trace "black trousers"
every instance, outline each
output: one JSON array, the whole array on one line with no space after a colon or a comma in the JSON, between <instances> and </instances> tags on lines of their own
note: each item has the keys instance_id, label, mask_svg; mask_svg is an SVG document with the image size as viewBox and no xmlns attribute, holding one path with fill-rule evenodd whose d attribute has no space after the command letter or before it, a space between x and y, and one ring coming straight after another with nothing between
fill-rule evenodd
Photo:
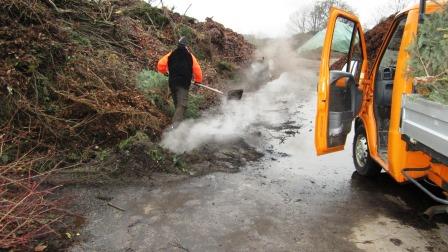
<instances>
[{"instance_id":1,"label":"black trousers","mask_svg":"<svg viewBox=\"0 0 448 252\"><path fill-rule=\"evenodd\" d=\"M177 124L181 122L184 118L184 115L187 108L188 102L188 97L189 87L190 81L186 81L181 79L175 79L171 80L170 78L169 85L170 91L172 96L175 107L175 112L172 120L173 124Z\"/></svg>"}]
</instances>

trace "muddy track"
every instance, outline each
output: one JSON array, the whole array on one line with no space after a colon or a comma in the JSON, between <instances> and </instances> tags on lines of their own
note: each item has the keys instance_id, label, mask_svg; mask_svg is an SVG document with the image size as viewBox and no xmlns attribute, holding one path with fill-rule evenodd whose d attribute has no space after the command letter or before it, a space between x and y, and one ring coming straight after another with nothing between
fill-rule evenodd
<instances>
[{"instance_id":1,"label":"muddy track","mask_svg":"<svg viewBox=\"0 0 448 252\"><path fill-rule=\"evenodd\" d=\"M154 176L152 181L165 181L161 184L153 183L67 187L65 193L78 196L77 210L83 213L87 219L70 251L273 251L445 251L447 247L448 216L437 216L432 222L425 219L421 213L434 202L412 185L398 185L385 173L374 179L367 179L354 173L349 142L346 151L316 158L314 151L314 110L315 98L312 93L315 87L304 82L305 77L300 75L277 80L269 84L284 88L282 81L288 82L294 95L278 96L262 114L270 118L275 115L276 123L257 123L248 128L246 134L238 141L219 146L218 150L205 146L215 156L206 163L208 167L220 166L220 162L226 163L221 167L234 167L223 171L233 171L236 166L239 172L216 172L205 175L179 179L178 175L164 175L162 179ZM255 161L249 161L247 149L255 150L264 156L257 155ZM279 111L286 111L282 116L278 117Z\"/></svg>"}]
</instances>

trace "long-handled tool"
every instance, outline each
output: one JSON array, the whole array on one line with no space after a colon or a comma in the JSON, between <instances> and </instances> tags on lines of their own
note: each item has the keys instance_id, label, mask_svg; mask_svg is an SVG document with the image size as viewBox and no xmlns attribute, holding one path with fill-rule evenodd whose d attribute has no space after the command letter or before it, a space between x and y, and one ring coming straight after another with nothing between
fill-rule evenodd
<instances>
[{"instance_id":1,"label":"long-handled tool","mask_svg":"<svg viewBox=\"0 0 448 252\"><path fill-rule=\"evenodd\" d=\"M244 89L235 89L237 90L232 90L228 91L227 95L227 99L230 100L240 100L242 97L244 91L242 90ZM225 96L224 92L221 91L202 84L196 83L195 85L209 90L217 93L221 95Z\"/></svg>"}]
</instances>

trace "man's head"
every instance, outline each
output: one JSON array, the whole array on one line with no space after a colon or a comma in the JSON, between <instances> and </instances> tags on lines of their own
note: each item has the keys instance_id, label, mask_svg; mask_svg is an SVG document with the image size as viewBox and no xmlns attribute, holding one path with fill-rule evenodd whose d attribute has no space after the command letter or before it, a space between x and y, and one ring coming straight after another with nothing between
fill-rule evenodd
<instances>
[{"instance_id":1,"label":"man's head","mask_svg":"<svg viewBox=\"0 0 448 252\"><path fill-rule=\"evenodd\" d=\"M184 36L183 36L179 39L178 44L178 46L181 47L186 47L188 43L188 41L186 37Z\"/></svg>"}]
</instances>

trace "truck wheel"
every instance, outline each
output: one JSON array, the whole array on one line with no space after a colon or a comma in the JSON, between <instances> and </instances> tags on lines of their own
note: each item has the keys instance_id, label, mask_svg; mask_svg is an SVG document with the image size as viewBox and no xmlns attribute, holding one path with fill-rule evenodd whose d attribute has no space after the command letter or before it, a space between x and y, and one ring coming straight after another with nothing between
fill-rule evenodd
<instances>
[{"instance_id":1,"label":"truck wheel","mask_svg":"<svg viewBox=\"0 0 448 252\"><path fill-rule=\"evenodd\" d=\"M355 131L353 146L353 159L354 163L357 173L363 176L373 177L379 175L382 169L380 165L375 162L371 157L369 152L367 138L365 130L361 124Z\"/></svg>"}]
</instances>

